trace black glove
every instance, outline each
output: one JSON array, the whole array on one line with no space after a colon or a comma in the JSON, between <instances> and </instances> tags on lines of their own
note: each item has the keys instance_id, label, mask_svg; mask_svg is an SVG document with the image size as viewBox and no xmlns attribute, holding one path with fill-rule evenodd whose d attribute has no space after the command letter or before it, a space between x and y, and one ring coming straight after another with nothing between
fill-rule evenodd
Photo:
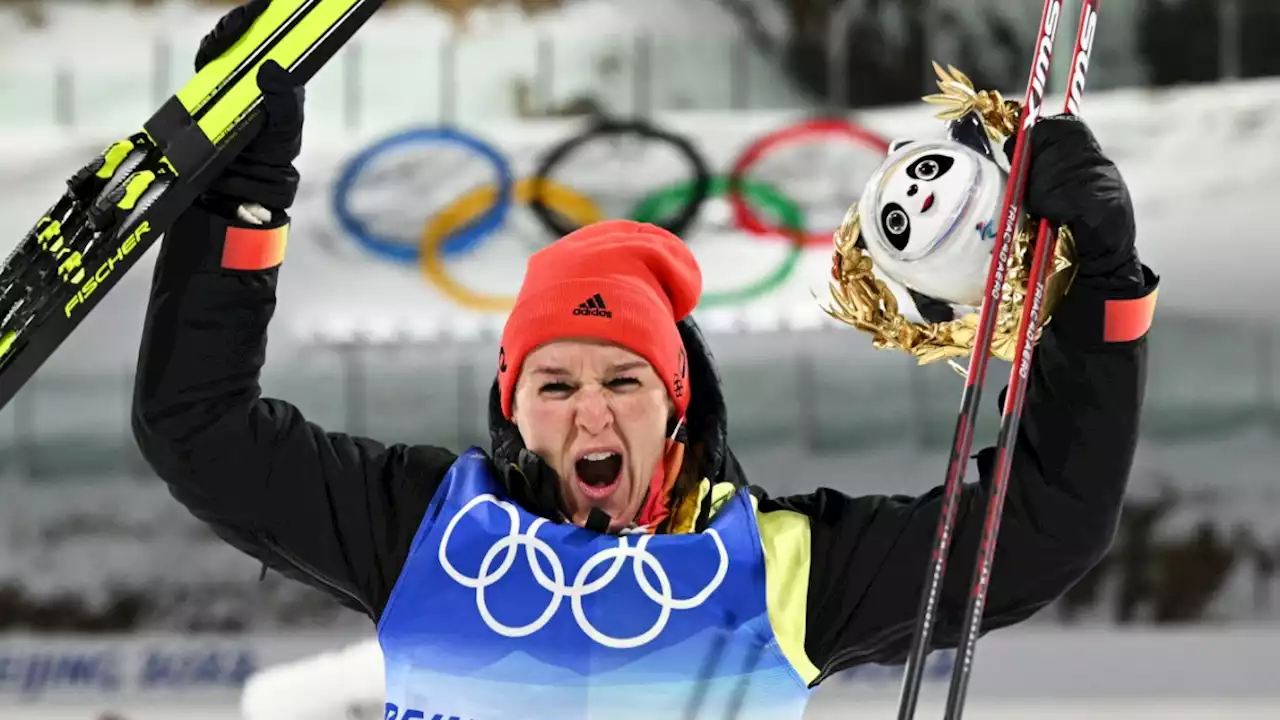
<instances>
[{"instance_id":1,"label":"black glove","mask_svg":"<svg viewBox=\"0 0 1280 720\"><path fill-rule=\"evenodd\" d=\"M1066 225L1074 234L1078 258L1077 279L1112 284L1135 282L1141 285L1144 277L1135 247L1136 232L1133 205L1126 185L1114 163L1105 156L1088 126L1074 115L1045 117L1031 129L1030 144L1031 157L1025 211L1034 217L1047 219L1058 225ZM1015 139L1010 137L1003 149L1012 158Z\"/></svg>"},{"instance_id":2,"label":"black glove","mask_svg":"<svg viewBox=\"0 0 1280 720\"><path fill-rule=\"evenodd\" d=\"M206 190L206 200L219 207L234 207L246 203L258 203L275 213L284 211L294 203L299 183L299 174L293 164L301 150L305 92L303 86L297 82L276 61L267 61L258 71L258 84L263 96L261 110L266 116L257 134ZM252 23L269 5L269 0L253 0L235 8L221 18L214 29L202 39L195 58L195 67L197 72L212 60L226 52L249 28Z\"/></svg>"}]
</instances>

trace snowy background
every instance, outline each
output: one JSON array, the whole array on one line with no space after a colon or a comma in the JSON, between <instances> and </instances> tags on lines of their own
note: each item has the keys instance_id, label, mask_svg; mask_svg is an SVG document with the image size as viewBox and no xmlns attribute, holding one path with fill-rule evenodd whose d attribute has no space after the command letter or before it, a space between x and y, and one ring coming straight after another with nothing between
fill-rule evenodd
<instances>
[{"instance_id":1,"label":"snowy background","mask_svg":"<svg viewBox=\"0 0 1280 720\"><path fill-rule=\"evenodd\" d=\"M265 390L294 401L324 426L398 440L433 440L457 449L485 438L481 408L492 348L482 331L502 318L468 316L427 291L418 278L361 258L333 222L328 196L337 167L369 142L399 128L450 121L494 140L527 169L534 153L573 124L555 116L582 106L651 115L691 136L720 171L747 140L816 109L823 100L790 79L768 47L787 34L787 18L765 13L756 38L721 3L686 0L585 0L529 17L509 8L477 10L461 32L444 13L409 2L382 11L309 87L308 134L298 227L286 278ZM1110 5L1087 110L1134 185L1145 256L1165 275L1141 445L1118 543L1096 573L1028 625L1049 629L1070 622L1100 631L1171 624L1225 630L1247 633L1259 624L1280 627L1280 332L1272 307L1276 248L1270 213L1280 162L1280 88L1273 79L1182 91L1120 90L1104 100L1107 88L1144 83L1133 3ZM182 511L137 457L124 421L148 272L143 262L0 419L0 633L145 631L163 634L332 632L343 637L367 632L367 621L303 587L261 570ZM732 401L731 432L750 478L774 492L800 492L822 483L853 493L920 493L940 482L960 388L954 373L870 350L858 334L808 329L801 332L725 333L712 338ZM194 46L223 10L203 3L160 2L143 9L110 3L0 3L0 237L18 236L68 172L150 111L187 76ZM350 353L314 347L318 338L387 322L388 294L433 322L445 314L472 324L447 348L419 343ZM814 311L808 289L822 286L826 248L810 251L788 292L734 312L724 325L768 326L773 315ZM1025 29L1028 3L969 0L949 4L954 27ZM931 122L916 106L855 112L860 121L887 135L917 132ZM899 3L870 2L890 43L910 34ZM533 222L520 210L490 250L495 254L527 242ZM722 232L704 260L731 267L738 236ZM711 202L698 237L714 240L726 208ZM978 441L995 436L995 393L989 391ZM955 33L937 47L973 54ZM1001 77L999 54L984 63L987 76ZM110 52L85 52L104 38L113 39ZM34 30L28 20L37 5L44 24ZM502 270L514 281L521 257Z\"/></svg>"},{"instance_id":2,"label":"snowy background","mask_svg":"<svg viewBox=\"0 0 1280 720\"><path fill-rule=\"evenodd\" d=\"M1274 670L1280 662L1280 326L1274 314L1274 178L1280 176L1280 69L1262 0L1134 0L1105 4L1085 112L1134 187L1144 257L1164 275L1141 443L1116 546L1099 567L1062 600L1019 628L982 641L969 714L984 718L1277 718ZM849 0L855 15L839 49L872 70L850 78L824 71L822 42L837 23L796 23L787 0L571 0L533 15L487 0L461 24L438 7L464 5L463 0L413 0L383 9L308 87L308 132L297 223L263 386L328 428L459 448L485 440L483 408L499 314L468 313L432 291L415 273L362 255L332 218L332 181L344 161L376 139L406 127L450 124L494 142L524 173L552 141L575 132L582 110L644 115L689 137L720 173L748 141L820 109L833 91L860 105L848 116L886 136L913 135L935 127L916 98L929 80L928 58L954 62L984 84L1019 96L1037 3L1020 0L946 0L921 23L912 0ZM369 636L368 620L253 563L185 513L137 456L125 421L151 257L147 257L0 416L0 716L6 720L104 720L109 709L128 719L240 720L239 688L250 671ZM776 493L801 492L821 483L854 493L921 493L940 482L959 397L959 379L947 367L916 368L903 357L872 351L857 332L817 328L810 290L824 282L827 249L808 250L789 286L763 299L705 314L731 403L730 433L750 478ZM136 2L0 1L0 238L18 238L72 170L147 115L187 77L196 44L227 6L198 0ZM806 148L767 176L819 217L844 209L821 201L821 190L856 183L858 157L831 143ZM691 232L711 283L729 284L775 255L727 226L728 208L713 200ZM291 716L302 697L334 718L350 707L381 707L363 680L378 677L372 656L358 667L335 666L330 682L308 675L296 689L271 688L270 718ZM823 686L811 717L892 717L900 669L864 667ZM449 266L470 283L497 290L517 281L526 249L543 237L527 211L519 208L482 252ZM393 187L363 209L406 242L415 238L440 186ZM934 655L921 716L939 716L949 656ZM993 438L999 412L989 391L976 442ZM673 177L651 163L626 177L651 184ZM1246 75L1243 81L1167 89L1172 77L1198 81ZM571 179L606 195L611 177L598 172ZM364 351L332 347L358 332L378 345ZM997 362L989 389L1003 382L1009 366ZM424 175L448 158L423 154ZM862 108L877 92L889 107Z\"/></svg>"}]
</instances>

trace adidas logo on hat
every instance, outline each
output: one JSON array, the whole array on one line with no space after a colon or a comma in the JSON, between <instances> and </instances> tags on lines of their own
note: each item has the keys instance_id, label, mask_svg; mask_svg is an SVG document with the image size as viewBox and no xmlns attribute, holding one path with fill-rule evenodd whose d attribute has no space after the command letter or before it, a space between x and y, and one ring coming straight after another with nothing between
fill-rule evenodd
<instances>
[{"instance_id":1,"label":"adidas logo on hat","mask_svg":"<svg viewBox=\"0 0 1280 720\"><path fill-rule=\"evenodd\" d=\"M597 293L581 303L574 309L573 314L577 316L594 316L608 318L612 318L612 313L607 309L604 301L601 295Z\"/></svg>"}]
</instances>

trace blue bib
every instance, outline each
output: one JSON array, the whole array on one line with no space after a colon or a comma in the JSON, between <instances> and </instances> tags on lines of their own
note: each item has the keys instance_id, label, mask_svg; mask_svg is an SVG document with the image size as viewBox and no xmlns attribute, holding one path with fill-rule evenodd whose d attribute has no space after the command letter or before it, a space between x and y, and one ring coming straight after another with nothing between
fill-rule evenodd
<instances>
[{"instance_id":1,"label":"blue bib","mask_svg":"<svg viewBox=\"0 0 1280 720\"><path fill-rule=\"evenodd\" d=\"M458 459L428 508L377 630L386 663L387 720L621 719L800 717L810 691L782 654L767 615L764 560L753 505L745 489L728 501L703 533L679 535L606 535L540 518L509 502L482 452L473 448Z\"/></svg>"}]
</instances>

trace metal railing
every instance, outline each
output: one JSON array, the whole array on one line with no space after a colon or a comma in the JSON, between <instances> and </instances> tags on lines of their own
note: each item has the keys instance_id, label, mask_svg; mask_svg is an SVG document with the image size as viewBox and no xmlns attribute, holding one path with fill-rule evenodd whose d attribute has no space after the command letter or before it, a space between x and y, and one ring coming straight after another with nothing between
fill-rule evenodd
<instances>
[{"instance_id":1,"label":"metal railing","mask_svg":"<svg viewBox=\"0 0 1280 720\"><path fill-rule=\"evenodd\" d=\"M872 350L862 333L834 330L788 336L786 343L754 335L713 337L728 399L733 442L744 454L779 459L883 453L904 458L945 450L952 429L960 379L946 366L919 367L902 354ZM460 450L474 444L488 447L486 406L492 375L492 347L479 346L442 349L419 346L329 349L269 358L262 381L265 393L297 404L309 419L330 430L371 436L389 442L426 442ZM1260 431L1280 441L1280 328L1264 330L1162 316L1153 331L1142 440L1159 447L1208 442ZM132 367L91 374L37 374L0 415L0 476L53 479L102 475L140 475L148 472L134 445L128 421L133 379ZM982 413L978 437L994 437L999 412L993 399L990 412ZM1002 387L1008 366L997 362L992 382ZM1221 458L1223 471L1232 467L1233 457Z\"/></svg>"}]
</instances>

